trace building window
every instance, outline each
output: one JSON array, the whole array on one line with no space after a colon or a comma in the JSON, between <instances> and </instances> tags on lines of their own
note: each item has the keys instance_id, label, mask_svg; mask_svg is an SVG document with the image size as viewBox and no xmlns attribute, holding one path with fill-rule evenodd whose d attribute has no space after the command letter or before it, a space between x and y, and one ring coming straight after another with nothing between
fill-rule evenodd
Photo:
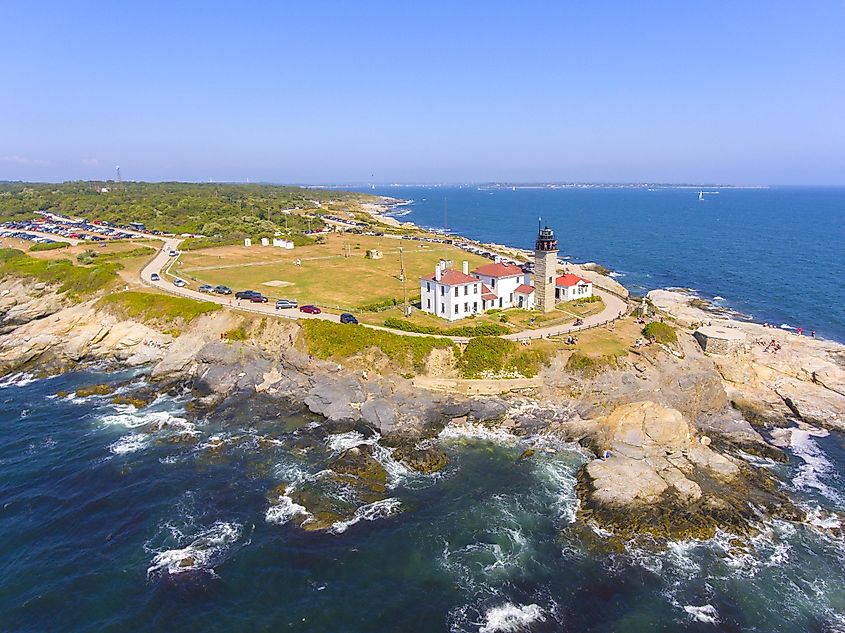
<instances>
[{"instance_id":1,"label":"building window","mask_svg":"<svg viewBox=\"0 0 845 633\"><path fill-rule=\"evenodd\" d=\"M474 294L478 294L478 284L476 284L473 286L473 290Z\"/></svg>"},{"instance_id":2,"label":"building window","mask_svg":"<svg viewBox=\"0 0 845 633\"><path fill-rule=\"evenodd\" d=\"M454 310L455 314L458 314L459 312L459 305L456 304Z\"/></svg>"},{"instance_id":3,"label":"building window","mask_svg":"<svg viewBox=\"0 0 845 633\"><path fill-rule=\"evenodd\" d=\"M469 304L470 303L466 302L464 304L464 313L469 312Z\"/></svg>"},{"instance_id":4,"label":"building window","mask_svg":"<svg viewBox=\"0 0 845 633\"><path fill-rule=\"evenodd\" d=\"M514 298L514 294L512 293L510 293L510 302L512 303Z\"/></svg>"},{"instance_id":5,"label":"building window","mask_svg":"<svg viewBox=\"0 0 845 633\"><path fill-rule=\"evenodd\" d=\"M500 308L503 307L503 302L502 298L499 298L499 306Z\"/></svg>"},{"instance_id":6,"label":"building window","mask_svg":"<svg viewBox=\"0 0 845 633\"><path fill-rule=\"evenodd\" d=\"M458 297L459 295L459 287L455 287L454 292L455 297Z\"/></svg>"},{"instance_id":7,"label":"building window","mask_svg":"<svg viewBox=\"0 0 845 633\"><path fill-rule=\"evenodd\" d=\"M445 286L442 286L440 287L441 291L441 296L445 296Z\"/></svg>"},{"instance_id":8,"label":"building window","mask_svg":"<svg viewBox=\"0 0 845 633\"><path fill-rule=\"evenodd\" d=\"M468 286L464 286L464 294L466 297L469 293L469 286L467 285Z\"/></svg>"},{"instance_id":9,"label":"building window","mask_svg":"<svg viewBox=\"0 0 845 633\"><path fill-rule=\"evenodd\" d=\"M441 303L441 314L445 314L446 310L445 309L445 304L443 303Z\"/></svg>"},{"instance_id":10,"label":"building window","mask_svg":"<svg viewBox=\"0 0 845 633\"><path fill-rule=\"evenodd\" d=\"M429 292L430 292L430 282L427 282L426 285L426 291Z\"/></svg>"},{"instance_id":11,"label":"building window","mask_svg":"<svg viewBox=\"0 0 845 633\"><path fill-rule=\"evenodd\" d=\"M475 302L473 302L473 312L477 312L478 310L478 305L477 301Z\"/></svg>"},{"instance_id":12,"label":"building window","mask_svg":"<svg viewBox=\"0 0 845 633\"><path fill-rule=\"evenodd\" d=\"M495 278L491 278L491 288L495 288L496 283L496 279Z\"/></svg>"},{"instance_id":13,"label":"building window","mask_svg":"<svg viewBox=\"0 0 845 633\"><path fill-rule=\"evenodd\" d=\"M430 311L431 307L431 300L429 299L427 299L427 304L426 306Z\"/></svg>"},{"instance_id":14,"label":"building window","mask_svg":"<svg viewBox=\"0 0 845 633\"><path fill-rule=\"evenodd\" d=\"M550 276L548 279L548 283L551 284L553 281L553 277Z\"/></svg>"}]
</instances>

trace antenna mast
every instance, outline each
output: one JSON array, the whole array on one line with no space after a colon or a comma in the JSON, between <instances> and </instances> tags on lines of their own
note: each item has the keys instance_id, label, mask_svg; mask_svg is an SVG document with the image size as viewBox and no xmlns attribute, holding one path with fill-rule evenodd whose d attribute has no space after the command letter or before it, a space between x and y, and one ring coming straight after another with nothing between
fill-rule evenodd
<instances>
[{"instance_id":1,"label":"antenna mast","mask_svg":"<svg viewBox=\"0 0 845 633\"><path fill-rule=\"evenodd\" d=\"M406 285L406 278L404 270L403 247L400 246L399 250L400 260L400 278L402 282L403 294L403 306L404 304L403 312L406 317L411 315L410 314L408 303Z\"/></svg>"}]
</instances>

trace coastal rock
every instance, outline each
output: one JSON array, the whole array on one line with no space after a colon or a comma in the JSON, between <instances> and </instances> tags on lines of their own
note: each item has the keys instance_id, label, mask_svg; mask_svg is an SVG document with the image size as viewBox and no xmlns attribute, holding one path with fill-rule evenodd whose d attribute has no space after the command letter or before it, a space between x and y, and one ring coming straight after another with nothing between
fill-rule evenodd
<instances>
[{"instance_id":1,"label":"coastal rock","mask_svg":"<svg viewBox=\"0 0 845 633\"><path fill-rule=\"evenodd\" d=\"M765 474L759 474L748 465L713 450L678 411L646 401L623 405L598 421L597 434L605 449L604 458L591 461L581 469L577 488L582 504L579 511L582 519L593 521L618 534L628 536L645 533L667 538L712 536L719 526L743 531L749 529L761 508L785 516L792 516L795 510L783 494L777 493Z\"/></svg>"},{"instance_id":2,"label":"coastal rock","mask_svg":"<svg viewBox=\"0 0 845 633\"><path fill-rule=\"evenodd\" d=\"M382 432L389 432L394 428L396 421L396 415L394 406L382 398L369 400L361 404L360 411L361 415L366 422Z\"/></svg>"},{"instance_id":3,"label":"coastal rock","mask_svg":"<svg viewBox=\"0 0 845 633\"><path fill-rule=\"evenodd\" d=\"M393 458L402 462L414 470L424 473L431 473L439 471L446 467L448 463L448 456L444 451L434 448L420 448L412 446L403 446L394 450L393 454Z\"/></svg>"}]
</instances>

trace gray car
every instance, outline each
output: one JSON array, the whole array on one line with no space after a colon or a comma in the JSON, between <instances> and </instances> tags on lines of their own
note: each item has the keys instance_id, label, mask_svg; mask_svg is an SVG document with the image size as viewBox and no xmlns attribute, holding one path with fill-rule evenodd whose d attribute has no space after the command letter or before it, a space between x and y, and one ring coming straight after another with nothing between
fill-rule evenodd
<instances>
[{"instance_id":1,"label":"gray car","mask_svg":"<svg viewBox=\"0 0 845 633\"><path fill-rule=\"evenodd\" d=\"M298 307L298 301L291 299L280 299L276 301L275 308L276 310L285 309L290 309Z\"/></svg>"}]
</instances>

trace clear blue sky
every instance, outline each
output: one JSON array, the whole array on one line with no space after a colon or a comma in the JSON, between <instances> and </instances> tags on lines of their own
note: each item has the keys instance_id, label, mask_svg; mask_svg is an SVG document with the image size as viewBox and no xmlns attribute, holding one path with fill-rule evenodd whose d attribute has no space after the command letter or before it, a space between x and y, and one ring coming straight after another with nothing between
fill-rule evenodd
<instances>
[{"instance_id":1,"label":"clear blue sky","mask_svg":"<svg viewBox=\"0 0 845 633\"><path fill-rule=\"evenodd\" d=\"M781 184L845 184L845 0L748 0L512 2L282 2L262 3L169 2L49 2L6 0L0 24L0 179L50 180L110 178L119 163L126 178L142 180L258 180L280 182L639 181Z\"/></svg>"}]
</instances>

